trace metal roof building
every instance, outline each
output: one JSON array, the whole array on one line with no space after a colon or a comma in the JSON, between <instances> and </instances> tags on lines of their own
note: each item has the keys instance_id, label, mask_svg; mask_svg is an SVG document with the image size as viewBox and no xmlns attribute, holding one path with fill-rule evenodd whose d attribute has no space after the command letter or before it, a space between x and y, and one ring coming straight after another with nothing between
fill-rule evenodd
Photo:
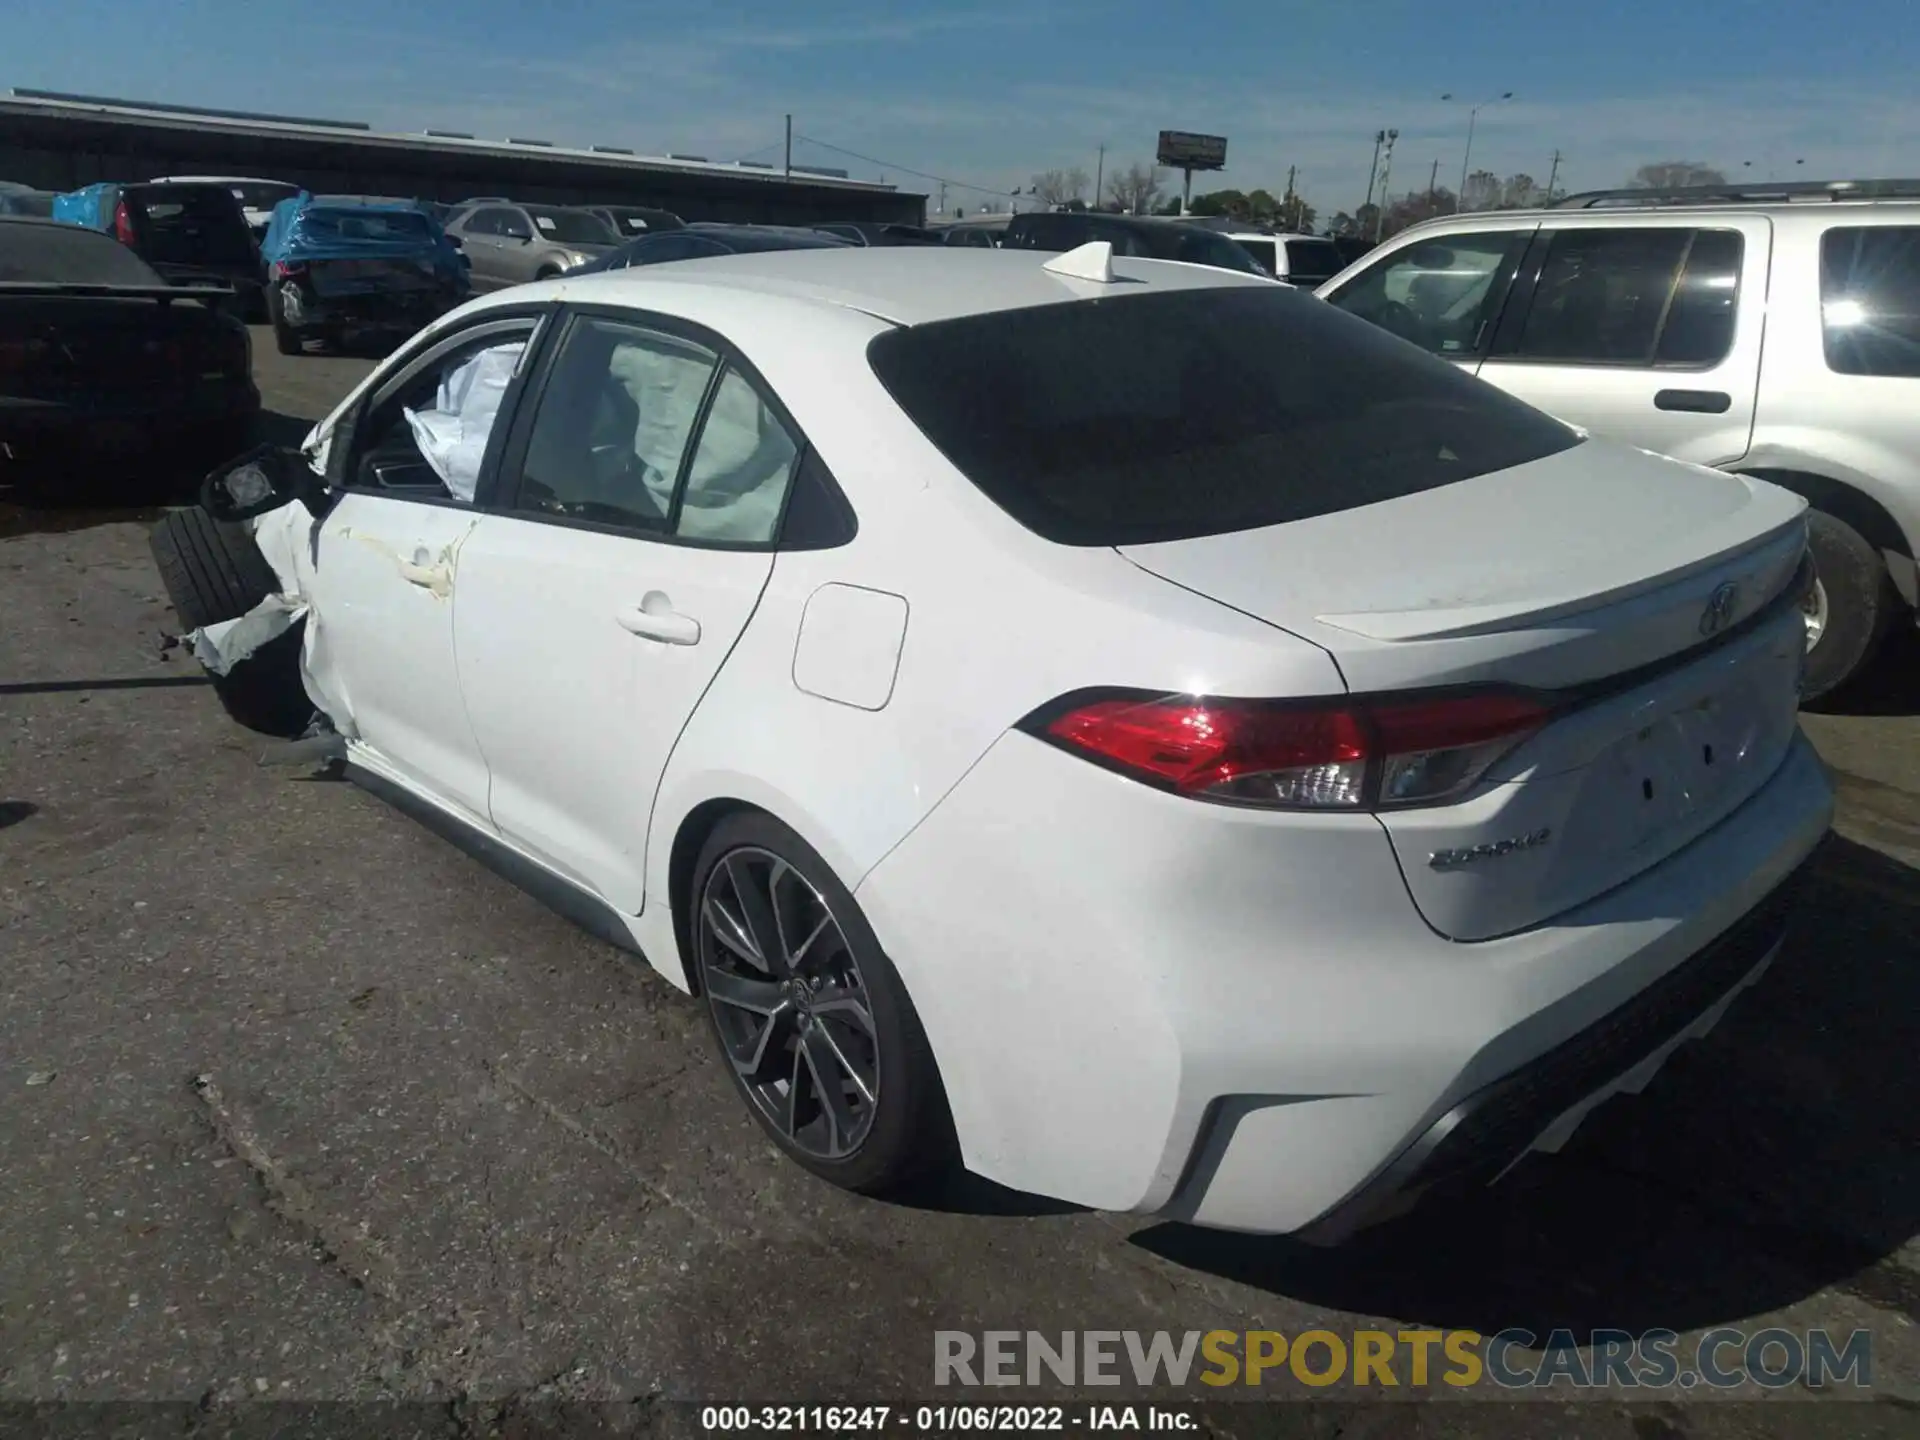
<instances>
[{"instance_id":1,"label":"metal roof building","mask_svg":"<svg viewBox=\"0 0 1920 1440\"><path fill-rule=\"evenodd\" d=\"M689 219L806 224L834 219L920 224L927 198L818 167L718 163L692 156L644 156L614 145L571 148L527 138L490 139L439 129L413 134L380 132L363 123L169 105L16 88L0 100L0 178L60 192L102 180L137 181L168 174L218 174L289 181L317 192L390 195L451 202L483 193L551 203L635 204L666 208Z\"/></svg>"}]
</instances>

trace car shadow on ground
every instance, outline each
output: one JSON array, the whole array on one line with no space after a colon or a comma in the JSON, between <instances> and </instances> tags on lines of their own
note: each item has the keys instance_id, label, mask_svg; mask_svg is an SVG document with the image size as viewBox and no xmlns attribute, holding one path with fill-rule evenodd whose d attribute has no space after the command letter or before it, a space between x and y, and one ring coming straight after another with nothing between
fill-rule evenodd
<instances>
[{"instance_id":1,"label":"car shadow on ground","mask_svg":"<svg viewBox=\"0 0 1920 1440\"><path fill-rule=\"evenodd\" d=\"M1904 616L1897 631L1889 636L1877 659L1861 677L1806 708L1817 713L1861 717L1902 717L1920 715L1920 631Z\"/></svg>"},{"instance_id":2,"label":"car shadow on ground","mask_svg":"<svg viewBox=\"0 0 1920 1440\"><path fill-rule=\"evenodd\" d=\"M1468 1202L1434 1203L1334 1250L1162 1223L1135 1233L1133 1243L1178 1264L1299 1301L1416 1324L1491 1332L1519 1326L1543 1337L1556 1328L1690 1329L1770 1312L1832 1286L1920 1320L1920 1277L1888 1260L1920 1225L1920 986L1920 874L1872 849L1837 838L1822 855L1787 947L1758 985L1741 997L1714 1033L1678 1051L1641 1096L1616 1099L1594 1114L1559 1156L1531 1156L1505 1180Z\"/></svg>"}]
</instances>

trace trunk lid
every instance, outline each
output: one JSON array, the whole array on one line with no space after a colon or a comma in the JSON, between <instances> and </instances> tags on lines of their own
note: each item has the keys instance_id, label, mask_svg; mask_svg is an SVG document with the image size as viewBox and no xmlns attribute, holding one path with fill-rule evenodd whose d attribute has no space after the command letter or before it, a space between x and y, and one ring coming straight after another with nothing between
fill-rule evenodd
<instances>
[{"instance_id":1,"label":"trunk lid","mask_svg":"<svg viewBox=\"0 0 1920 1440\"><path fill-rule=\"evenodd\" d=\"M5 393L20 400L65 405L144 408L184 400L202 383L230 381L247 373L246 333L203 311L197 302L184 299L163 304L149 297L71 296L11 296L0 314L0 373L5 373Z\"/></svg>"},{"instance_id":2,"label":"trunk lid","mask_svg":"<svg viewBox=\"0 0 1920 1440\"><path fill-rule=\"evenodd\" d=\"M1471 793L1455 803L1380 812L1417 906L1438 932L1462 940L1486 939L1534 925L1620 884L1695 838L1745 800L1779 765L1796 730L1803 628L1788 591L1804 553L1804 501L1778 487L1595 440L1538 461L1388 501L1279 526L1120 550L1147 571L1323 646L1357 695L1478 684L1572 693L1577 701L1507 755Z\"/></svg>"}]
</instances>

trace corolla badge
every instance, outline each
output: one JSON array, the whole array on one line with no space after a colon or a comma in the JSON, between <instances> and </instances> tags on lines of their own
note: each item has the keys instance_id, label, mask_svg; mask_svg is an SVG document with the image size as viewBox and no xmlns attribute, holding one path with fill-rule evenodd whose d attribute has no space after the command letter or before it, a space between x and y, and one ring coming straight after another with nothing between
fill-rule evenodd
<instances>
[{"instance_id":1,"label":"corolla badge","mask_svg":"<svg viewBox=\"0 0 1920 1440\"><path fill-rule=\"evenodd\" d=\"M1537 847L1547 842L1551 834L1550 828L1544 827L1527 834L1478 845L1438 850L1430 854L1428 862L1431 868L1438 870L1449 870L1507 856L1517 852Z\"/></svg>"},{"instance_id":2,"label":"corolla badge","mask_svg":"<svg viewBox=\"0 0 1920 1440\"><path fill-rule=\"evenodd\" d=\"M1699 633L1703 636L1710 636L1724 629L1731 620L1736 610L1739 594L1739 586L1732 581L1719 585L1709 596L1699 621Z\"/></svg>"}]
</instances>

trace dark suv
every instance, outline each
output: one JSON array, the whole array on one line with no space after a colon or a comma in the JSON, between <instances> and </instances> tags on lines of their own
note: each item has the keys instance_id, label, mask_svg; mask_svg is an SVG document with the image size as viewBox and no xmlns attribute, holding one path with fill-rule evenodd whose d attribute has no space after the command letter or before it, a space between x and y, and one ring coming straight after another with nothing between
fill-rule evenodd
<instances>
[{"instance_id":1,"label":"dark suv","mask_svg":"<svg viewBox=\"0 0 1920 1440\"><path fill-rule=\"evenodd\" d=\"M1094 241L1111 242L1115 254L1199 264L1270 278L1249 254L1235 242L1207 228L1177 220L1086 212L1016 214L1009 222L1000 248L1064 252Z\"/></svg>"}]
</instances>

